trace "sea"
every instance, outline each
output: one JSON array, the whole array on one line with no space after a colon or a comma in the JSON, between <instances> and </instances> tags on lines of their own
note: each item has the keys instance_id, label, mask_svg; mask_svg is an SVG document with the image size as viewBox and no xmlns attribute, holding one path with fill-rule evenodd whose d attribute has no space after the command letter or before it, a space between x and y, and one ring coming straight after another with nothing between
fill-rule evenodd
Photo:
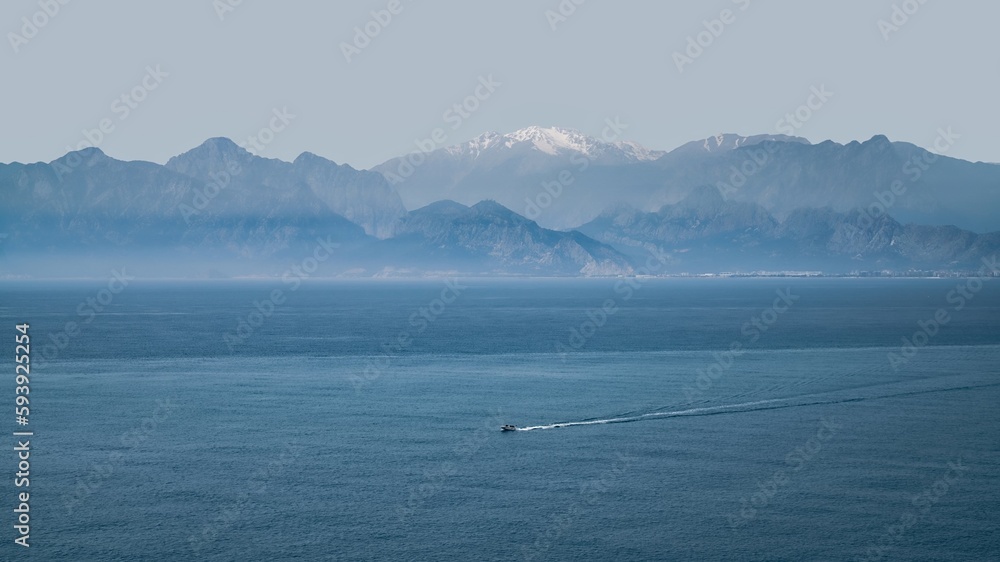
<instances>
[{"instance_id":1,"label":"sea","mask_svg":"<svg viewBox=\"0 0 1000 562\"><path fill-rule=\"evenodd\" d=\"M0 284L0 322L8 364L0 398L8 415L0 501L5 530L3 560L409 560L426 561L538 560L1000 560L1000 282L987 279L714 278L142 281L110 277L102 281L6 281ZM15 338L25 322L30 339L30 412L26 425L16 422ZM28 486L15 487L19 442L30 448ZM20 497L28 491L28 547L17 545Z\"/></svg>"}]
</instances>

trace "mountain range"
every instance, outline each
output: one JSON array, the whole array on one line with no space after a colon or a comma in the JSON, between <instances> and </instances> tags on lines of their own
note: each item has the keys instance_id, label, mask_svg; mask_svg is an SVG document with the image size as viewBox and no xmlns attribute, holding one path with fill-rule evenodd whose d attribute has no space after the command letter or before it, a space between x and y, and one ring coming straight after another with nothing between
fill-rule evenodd
<instances>
[{"instance_id":1,"label":"mountain range","mask_svg":"<svg viewBox=\"0 0 1000 562\"><path fill-rule=\"evenodd\" d=\"M1000 230L1000 171L998 164L970 163L877 135L867 141L840 144L829 141L813 145L803 138L780 135L745 136L725 134L691 142L668 152L649 151L633 143L611 142L589 138L583 141L580 134L567 129L534 127L506 135L491 133L455 147L442 148L426 154L423 163L403 178L398 172L406 156L393 159L373 168L390 178L409 209L445 198L468 204L490 198L550 228L571 229L598 216L609 207L625 204L644 211L655 211L666 204L677 203L698 186L715 186L732 200L758 203L781 218L802 207L829 207L840 212L869 207L897 181L903 184L906 196L897 197L889 211L902 222L950 224L980 232ZM941 146L946 150L955 141L944 132Z\"/></svg>"},{"instance_id":2,"label":"mountain range","mask_svg":"<svg viewBox=\"0 0 1000 562\"><path fill-rule=\"evenodd\" d=\"M324 248L320 275L373 276L414 275L627 275L635 273L650 251L667 258L667 273L802 269L843 272L861 269L974 269L978 260L1000 251L1000 165L966 162L878 136L864 142L811 144L805 139L780 135L719 135L688 143L666 153L608 136L600 140L569 129L531 127L507 134L488 133L458 145L390 160L370 170L358 170L306 152L289 162L255 156L226 138L214 138L164 163L118 161L94 147L70 153L52 162L0 164L0 189L9 203L0 208L0 276L15 276L26 270L39 277L95 276L126 263L147 276L172 277L279 275Z\"/></svg>"},{"instance_id":3,"label":"mountain range","mask_svg":"<svg viewBox=\"0 0 1000 562\"><path fill-rule=\"evenodd\" d=\"M702 186L677 203L664 206L656 212L644 212L629 208L611 209L579 228L581 232L633 255L654 252L671 257L667 265L674 269L693 272L716 271L721 262L731 271L778 270L791 269L821 271L884 270L979 269L982 259L992 257L1000 248L1000 232L978 234L952 226L903 225L888 215L872 217L858 210L839 212L829 207L796 209L780 220L759 204L725 200L715 188Z\"/></svg>"}]
</instances>

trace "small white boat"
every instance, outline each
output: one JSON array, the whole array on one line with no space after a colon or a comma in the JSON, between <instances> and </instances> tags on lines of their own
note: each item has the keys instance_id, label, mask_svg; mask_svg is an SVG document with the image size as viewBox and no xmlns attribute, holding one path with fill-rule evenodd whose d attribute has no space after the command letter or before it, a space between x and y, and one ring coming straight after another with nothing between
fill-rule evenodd
<instances>
[{"instance_id":1,"label":"small white boat","mask_svg":"<svg viewBox=\"0 0 1000 562\"><path fill-rule=\"evenodd\" d=\"M501 431L516 431L517 429L515 425L512 425L508 424L506 425L502 425L501 427Z\"/></svg>"}]
</instances>

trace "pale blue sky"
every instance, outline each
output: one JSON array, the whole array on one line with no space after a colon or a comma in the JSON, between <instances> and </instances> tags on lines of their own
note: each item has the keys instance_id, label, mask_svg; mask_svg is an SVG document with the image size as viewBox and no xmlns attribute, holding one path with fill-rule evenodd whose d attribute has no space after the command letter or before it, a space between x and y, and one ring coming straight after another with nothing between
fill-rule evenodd
<instances>
[{"instance_id":1,"label":"pale blue sky","mask_svg":"<svg viewBox=\"0 0 1000 562\"><path fill-rule=\"evenodd\" d=\"M629 127L621 137L661 150L720 132L773 133L780 118L807 101L811 87L824 85L834 94L797 132L813 141L866 139L878 133L929 147L942 126L962 135L948 154L972 160L1000 161L1000 114L995 105L1000 89L999 3L986 1L926 2L886 42L878 26L902 0L803 1L797 0L632 1L586 0L553 31L544 12L558 9L560 0L508 0L496 2L401 0L402 9L349 64L339 47L390 1L322 2L245 0L220 22L211 0L69 2L14 53L9 33L21 33L23 16L43 21L37 0L10 0L0 4L3 122L0 162L50 160L84 140L81 130L98 128L103 118L115 126L99 146L114 158L163 161L216 135L241 140L271 123L274 109L286 108L294 117L260 153L287 160L306 150L363 169L414 149L414 140L443 127L448 145L490 130L507 132L533 124L569 127L599 136L607 118L617 117ZM726 8L734 13L720 34L681 74L671 56ZM480 75L501 83L466 119L446 121L445 110L475 91ZM170 74L123 118L125 105L112 106L114 100L142 83L148 65Z\"/></svg>"}]
</instances>

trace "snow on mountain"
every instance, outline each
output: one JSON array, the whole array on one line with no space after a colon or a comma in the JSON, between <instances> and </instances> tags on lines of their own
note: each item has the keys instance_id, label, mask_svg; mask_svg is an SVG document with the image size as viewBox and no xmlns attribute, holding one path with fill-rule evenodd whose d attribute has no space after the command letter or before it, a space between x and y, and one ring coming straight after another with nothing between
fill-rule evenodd
<instances>
[{"instance_id":1,"label":"snow on mountain","mask_svg":"<svg viewBox=\"0 0 1000 562\"><path fill-rule=\"evenodd\" d=\"M729 151L767 141L783 142L805 144L812 144L805 138L778 134L772 135L767 134L746 136L730 133L721 133L704 139L688 142L670 152L675 155L710 154Z\"/></svg>"},{"instance_id":2,"label":"snow on mountain","mask_svg":"<svg viewBox=\"0 0 1000 562\"><path fill-rule=\"evenodd\" d=\"M478 157L487 152L496 152L505 149L528 149L555 156L577 153L589 158L608 159L620 162L632 162L654 160L662 156L665 152L650 150L634 142L619 141L609 142L586 135L577 130L555 127L530 126L526 128L502 135L496 132L488 132L465 143L449 147L444 150L450 155Z\"/></svg>"},{"instance_id":3,"label":"snow on mountain","mask_svg":"<svg viewBox=\"0 0 1000 562\"><path fill-rule=\"evenodd\" d=\"M546 228L566 228L587 222L622 195L606 185L617 183L617 178L608 178L608 173L617 174L624 168L642 168L639 174L659 174L654 162L666 153L648 149L634 142L604 140L567 128L533 126L505 134L489 132L463 143L422 154L419 165L414 165L412 155L394 158L372 169L382 173L396 189L407 209L416 209L443 199L451 199L466 205L473 205L485 199L493 199L516 212L532 214L537 197L552 197L541 219ZM546 185L559 194L554 197L544 190ZM554 188L552 182L565 184ZM649 180L658 183L658 176ZM636 174L629 175L634 182Z\"/></svg>"}]
</instances>

